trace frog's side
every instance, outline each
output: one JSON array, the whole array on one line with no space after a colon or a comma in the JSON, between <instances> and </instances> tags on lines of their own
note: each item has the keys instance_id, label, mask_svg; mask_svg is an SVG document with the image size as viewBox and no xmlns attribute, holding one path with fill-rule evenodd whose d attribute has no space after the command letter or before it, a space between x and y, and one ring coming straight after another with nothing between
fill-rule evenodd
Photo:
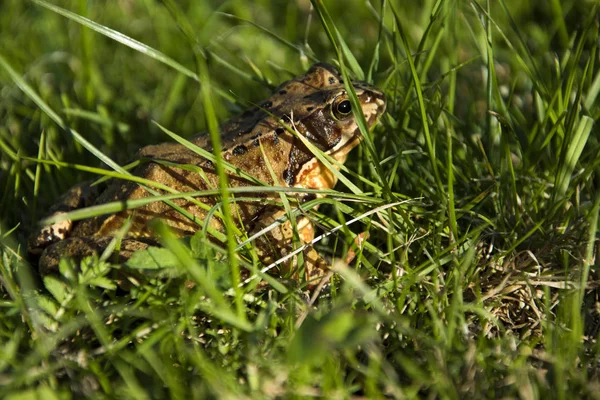
<instances>
[{"instance_id":1,"label":"frog's side","mask_svg":"<svg viewBox=\"0 0 600 400\"><path fill-rule=\"evenodd\" d=\"M233 119L221 127L223 159L268 185L318 189L331 188L336 184L335 176L285 127L292 127L317 147L343 164L349 151L360 142L361 136L351 111L343 82L337 70L329 64L316 64L305 74L282 84L269 99ZM193 234L199 226L165 203L158 200L143 207L75 222L65 221L48 226L30 237L29 252L40 256L39 267L41 273L56 271L60 257L68 256L78 258L94 253L101 253L125 222L131 218L132 225L122 242L120 252L121 260L127 259L133 252L155 243L147 224L151 219L160 218L181 236ZM134 175L158 182L180 192L200 191L218 188L218 177L213 163L178 143L165 143L143 147L137 157L152 160L139 166L133 171ZM54 214L96 204L137 199L153 196L145 188L131 181L115 180L102 191L85 183L70 190L50 212ZM251 232L258 232L285 214L281 206L269 205L264 201L234 201L231 206L233 218ZM293 234L289 220L258 239L259 255L264 263L270 263L289 252ZM373 125L385 109L385 96L367 83L353 82L364 114L369 125ZM200 221L204 220L209 210L219 199L212 197L197 197L198 204L185 199L177 199L172 201ZM310 245L304 252L306 276L319 275L326 264ZM313 229L307 219L298 222L301 241L312 241ZM193 144L212 152L209 136L202 134L189 139ZM229 180L231 187L250 186L251 182L230 173ZM221 221L213 216L209 222L213 228L223 230ZM160 162L194 165L196 169L184 169ZM279 194L262 196L277 201ZM267 164L273 169L275 181ZM205 174L197 172L200 167Z\"/></svg>"}]
</instances>

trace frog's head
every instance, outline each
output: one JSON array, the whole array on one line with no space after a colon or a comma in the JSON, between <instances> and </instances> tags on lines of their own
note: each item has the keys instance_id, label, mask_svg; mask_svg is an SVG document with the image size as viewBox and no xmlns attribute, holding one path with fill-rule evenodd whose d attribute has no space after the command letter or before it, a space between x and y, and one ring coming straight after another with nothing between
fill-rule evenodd
<instances>
[{"instance_id":1,"label":"frog's head","mask_svg":"<svg viewBox=\"0 0 600 400\"><path fill-rule=\"evenodd\" d=\"M287 126L290 122L294 129L322 151L328 154L340 163L345 162L348 152L358 144L363 137L359 129L342 77L336 68L328 64L321 63L312 66L306 73L279 86L273 96L261 105L261 109L267 110L271 117L266 118L264 123L268 130L273 130L279 134L285 132L280 125L282 120ZM312 152L296 139L292 147L284 177L287 184L316 188L331 187L336 182L333 177L323 180L319 175L320 167ZM385 110L386 102L384 94L375 87L364 82L354 81L352 83L369 129L373 126ZM314 183L306 183L312 179Z\"/></svg>"},{"instance_id":2,"label":"frog's head","mask_svg":"<svg viewBox=\"0 0 600 400\"><path fill-rule=\"evenodd\" d=\"M345 154L358 144L362 138L342 77L336 68L329 64L321 63L312 66L307 73L282 85L277 91L286 95L287 102L278 107L281 112L291 109L298 131L323 151L333 154L343 149ZM352 81L361 107L369 128L373 126L384 112L386 105L385 95L375 87L364 82Z\"/></svg>"}]
</instances>

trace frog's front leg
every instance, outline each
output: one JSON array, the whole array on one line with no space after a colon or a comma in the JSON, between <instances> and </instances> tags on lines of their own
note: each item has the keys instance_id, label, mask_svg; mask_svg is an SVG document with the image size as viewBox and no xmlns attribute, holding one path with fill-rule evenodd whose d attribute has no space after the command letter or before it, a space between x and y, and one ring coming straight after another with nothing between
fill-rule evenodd
<instances>
[{"instance_id":1,"label":"frog's front leg","mask_svg":"<svg viewBox=\"0 0 600 400\"><path fill-rule=\"evenodd\" d=\"M51 208L49 212L48 217L56 216L71 211L91 205L98 195L99 191L98 186L91 186L92 181L86 181L70 188L67 192L63 194L60 198ZM44 250L48 247L69 237L73 228L73 221L69 220L65 220L40 228L30 236L28 242L28 252L34 256L40 256Z\"/></svg>"},{"instance_id":2,"label":"frog's front leg","mask_svg":"<svg viewBox=\"0 0 600 400\"><path fill-rule=\"evenodd\" d=\"M294 231L290 221L286 220L256 239L256 247L259 258L265 265L269 265L293 252L293 243ZM304 275L309 287L318 284L319 278L324 276L330 268L328 264L310 244L303 249L304 269ZM286 212L280 207L274 207L262 214L259 220L252 230L251 235L259 232L286 216ZM301 245L308 243L314 238L314 227L311 221L304 217L296 218L296 224ZM299 274L296 255L276 266L281 276L292 276L298 280Z\"/></svg>"}]
</instances>

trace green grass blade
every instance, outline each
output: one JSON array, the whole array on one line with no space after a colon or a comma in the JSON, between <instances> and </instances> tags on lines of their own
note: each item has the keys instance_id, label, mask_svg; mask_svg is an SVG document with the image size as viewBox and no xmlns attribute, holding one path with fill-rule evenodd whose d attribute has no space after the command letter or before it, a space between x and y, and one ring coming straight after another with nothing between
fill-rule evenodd
<instances>
[{"instance_id":1,"label":"green grass blade","mask_svg":"<svg viewBox=\"0 0 600 400\"><path fill-rule=\"evenodd\" d=\"M573 172L587 142L593 126L594 124L594 120L587 116L583 116L580 121L562 158L561 166L557 173L554 185L553 197L556 201L560 201L567 191Z\"/></svg>"}]
</instances>

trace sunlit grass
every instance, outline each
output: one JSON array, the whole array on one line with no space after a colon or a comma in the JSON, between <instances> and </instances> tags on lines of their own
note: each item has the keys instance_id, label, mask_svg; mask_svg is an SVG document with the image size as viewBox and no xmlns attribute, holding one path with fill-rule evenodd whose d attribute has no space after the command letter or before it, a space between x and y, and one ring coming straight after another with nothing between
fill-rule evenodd
<instances>
[{"instance_id":1,"label":"sunlit grass","mask_svg":"<svg viewBox=\"0 0 600 400\"><path fill-rule=\"evenodd\" d=\"M600 72L598 65L598 2L586 0L543 3L431 1L312 2L296 1L225 2L111 1L104 5L83 1L5 0L0 15L0 231L0 383L3 395L47 398L92 397L160 398L253 397L425 397L444 398L597 396L597 277L600 146L598 139ZM209 130L214 144L218 142L217 124L266 98L280 82L302 73L316 60L338 64L356 106L349 77L367 79L387 93L387 112L372 132L357 113L364 140L337 175L340 182L333 191L285 189L286 219L307 216L319 227L314 246L333 263L331 284L313 296L302 291L305 283L265 274L253 247L257 234L247 237L222 205L240 198L252 202L252 192L280 194L283 189L256 182L257 187L224 190L227 172L251 179L208 150L195 147L184 138ZM225 221L227 232L216 232L199 220L196 235L179 241L160 222L151 226L164 248L141 252L125 265L110 265L110 254L76 263L63 259L59 275L40 278L25 257L26 238L60 194L78 181L133 179L164 202L217 195L225 200L207 211ZM140 146L174 140L218 164L221 186L209 191L181 194L161 184L130 176L132 156ZM145 205L151 198L78 209L67 217L79 219ZM298 192L328 194L300 205L293 195ZM327 166L335 162L315 148L316 156Z\"/></svg>"}]
</instances>

